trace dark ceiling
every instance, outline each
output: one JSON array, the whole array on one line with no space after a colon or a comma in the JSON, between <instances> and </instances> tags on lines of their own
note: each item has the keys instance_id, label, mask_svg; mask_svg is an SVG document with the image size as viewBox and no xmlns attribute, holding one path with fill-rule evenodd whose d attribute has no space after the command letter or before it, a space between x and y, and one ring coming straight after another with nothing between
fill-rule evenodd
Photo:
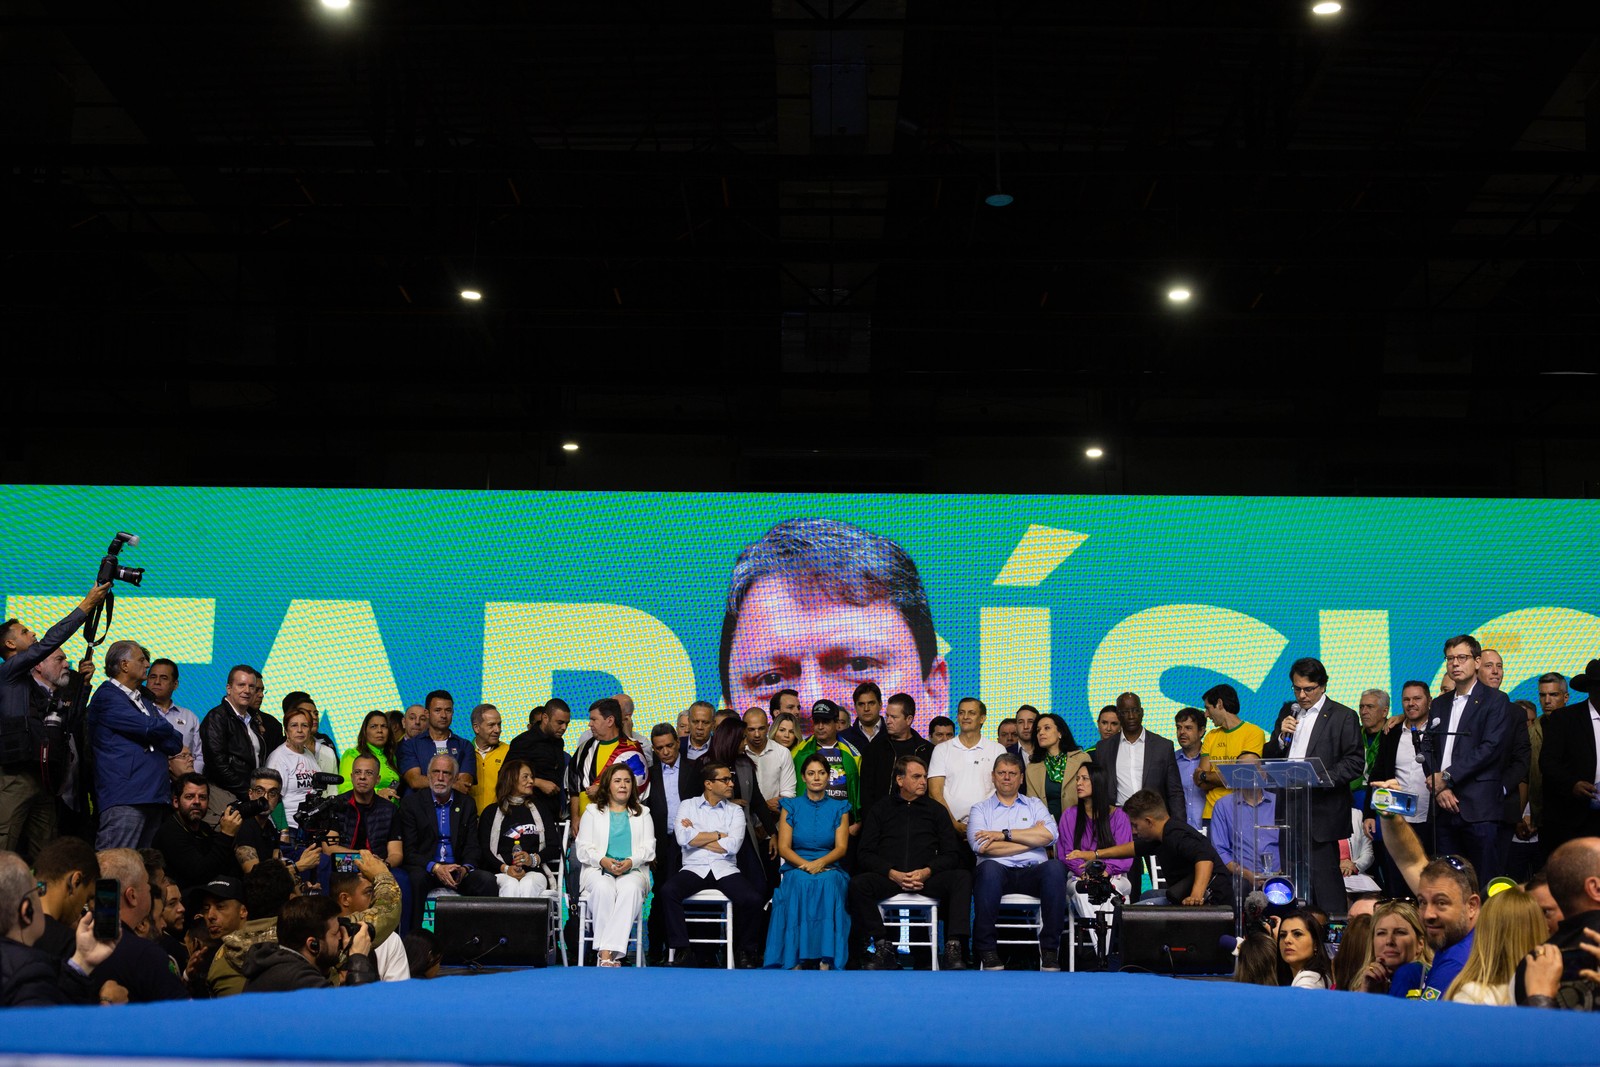
<instances>
[{"instance_id":1,"label":"dark ceiling","mask_svg":"<svg viewBox=\"0 0 1600 1067\"><path fill-rule=\"evenodd\" d=\"M339 14L313 0L124 2L0 2L0 155L4 160L4 380L14 442L0 466L9 481L575 488L1600 495L1600 189L1600 3L1350 0L1337 18L1313 17L1307 0L1172 2L801 0L584 3L360 0ZM1180 308L1165 293L1181 281L1196 295ZM1016 202L986 206L998 185Z\"/></svg>"}]
</instances>

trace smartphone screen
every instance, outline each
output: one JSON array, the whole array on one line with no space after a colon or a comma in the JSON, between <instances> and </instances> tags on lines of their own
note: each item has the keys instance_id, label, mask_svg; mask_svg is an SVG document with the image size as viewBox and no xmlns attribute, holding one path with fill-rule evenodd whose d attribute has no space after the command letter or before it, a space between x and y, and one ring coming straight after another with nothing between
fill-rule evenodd
<instances>
[{"instance_id":1,"label":"smartphone screen","mask_svg":"<svg viewBox=\"0 0 1600 1067\"><path fill-rule=\"evenodd\" d=\"M98 879L95 884L94 903L94 936L98 941L113 942L118 940L121 931L120 910L120 882L116 879Z\"/></svg>"},{"instance_id":2,"label":"smartphone screen","mask_svg":"<svg viewBox=\"0 0 1600 1067\"><path fill-rule=\"evenodd\" d=\"M359 852L341 851L332 854L333 865L335 874L340 875L358 873L360 859Z\"/></svg>"}]
</instances>

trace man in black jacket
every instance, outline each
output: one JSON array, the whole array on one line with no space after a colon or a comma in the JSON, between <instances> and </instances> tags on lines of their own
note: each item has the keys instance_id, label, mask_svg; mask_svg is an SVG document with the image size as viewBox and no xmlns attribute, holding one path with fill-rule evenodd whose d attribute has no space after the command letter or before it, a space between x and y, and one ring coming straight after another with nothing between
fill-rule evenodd
<instances>
[{"instance_id":1,"label":"man in black jacket","mask_svg":"<svg viewBox=\"0 0 1600 1067\"><path fill-rule=\"evenodd\" d=\"M40 899L42 886L19 855L9 851L0 851L0 922L9 923L0 933L0 1007L23 1006L44 1006L68 1003L94 1003L98 982L90 976L113 952L116 944L95 941L92 914L84 914L75 925L75 952L66 960L34 947L45 928L45 913Z\"/></svg>"},{"instance_id":2,"label":"man in black jacket","mask_svg":"<svg viewBox=\"0 0 1600 1067\"><path fill-rule=\"evenodd\" d=\"M209 785L202 775L191 772L181 776L174 784L173 809L157 829L152 845L165 856L168 874L184 893L220 877L237 875L241 872L235 855L235 837L244 820L236 808L226 809L215 830L204 822L209 808Z\"/></svg>"},{"instance_id":3,"label":"man in black jacket","mask_svg":"<svg viewBox=\"0 0 1600 1067\"><path fill-rule=\"evenodd\" d=\"M678 803L704 793L702 762L687 755L673 726L663 723L653 728L650 739L654 758L649 768L650 786L645 803L653 822L656 838L655 884L662 885L681 869L682 855L673 826ZM653 954L664 962L667 943L665 917L661 908L652 908L649 920L649 938Z\"/></svg>"},{"instance_id":4,"label":"man in black jacket","mask_svg":"<svg viewBox=\"0 0 1600 1067\"><path fill-rule=\"evenodd\" d=\"M849 883L848 900L854 929L877 947L870 969L899 969L898 953L884 926L878 903L899 893L912 893L940 899L946 930L945 954L941 966L948 970L965 969L963 946L970 931L972 876L963 864L962 842L945 808L927 796L927 764L918 756L903 756L894 765L895 794L868 810L861 833L857 862L859 870Z\"/></svg>"},{"instance_id":5,"label":"man in black jacket","mask_svg":"<svg viewBox=\"0 0 1600 1067\"><path fill-rule=\"evenodd\" d=\"M535 777L535 792L532 801L547 829L553 832L566 810L562 795L562 786L566 779L566 755L561 741L572 716L565 702L555 697L535 717L528 731L510 741L506 757L507 762L520 760L529 763Z\"/></svg>"},{"instance_id":6,"label":"man in black jacket","mask_svg":"<svg viewBox=\"0 0 1600 1067\"><path fill-rule=\"evenodd\" d=\"M367 984L378 980L371 954L371 926L363 922L352 936L339 924L340 906L327 896L293 898L284 905L277 918L277 940L258 943L247 950L244 958L245 992L273 992L332 987L331 975L337 970L341 972L343 986ZM338 960L347 952L344 968L338 968Z\"/></svg>"},{"instance_id":7,"label":"man in black jacket","mask_svg":"<svg viewBox=\"0 0 1600 1067\"><path fill-rule=\"evenodd\" d=\"M254 667L241 664L233 667L229 673L225 699L206 714L200 726L204 772L210 787L210 813L214 821L233 801L247 797L252 772L266 765L266 758L282 740L281 726L275 739L267 726L267 717L258 711L263 691L262 677Z\"/></svg>"},{"instance_id":8,"label":"man in black jacket","mask_svg":"<svg viewBox=\"0 0 1600 1067\"><path fill-rule=\"evenodd\" d=\"M428 762L427 773L428 789L411 791L401 800L400 815L403 862L412 886L413 923L420 923L424 902L430 892L443 887L468 896L497 896L498 886L493 871L479 869L484 861L478 831L478 816L469 797L452 788L459 766L449 753L439 752ZM440 835L441 823L448 827L448 834Z\"/></svg>"},{"instance_id":9,"label":"man in black jacket","mask_svg":"<svg viewBox=\"0 0 1600 1067\"><path fill-rule=\"evenodd\" d=\"M1577 837L1600 835L1600 801L1596 801L1597 783L1600 779L1600 750L1596 741L1596 721L1600 719L1600 701L1593 694L1600 685L1600 660L1591 660L1583 673L1570 680L1570 686L1575 692L1591 694L1589 699L1548 712L1543 719L1543 743L1540 759L1543 794L1543 822L1539 829L1542 841L1552 851L1567 841Z\"/></svg>"},{"instance_id":10,"label":"man in black jacket","mask_svg":"<svg viewBox=\"0 0 1600 1067\"><path fill-rule=\"evenodd\" d=\"M931 761L933 744L915 732L912 726L915 710L914 698L904 693L897 693L889 698L882 716L883 726L867 745L862 754L859 784L860 803L863 814L879 801L889 798L895 790L894 766L901 756L916 756L926 763Z\"/></svg>"}]
</instances>

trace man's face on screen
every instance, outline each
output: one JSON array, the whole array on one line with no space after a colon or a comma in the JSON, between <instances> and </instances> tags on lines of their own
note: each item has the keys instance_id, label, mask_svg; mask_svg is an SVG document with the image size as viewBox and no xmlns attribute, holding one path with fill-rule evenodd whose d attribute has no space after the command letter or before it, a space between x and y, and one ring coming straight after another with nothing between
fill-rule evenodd
<instances>
[{"instance_id":1,"label":"man's face on screen","mask_svg":"<svg viewBox=\"0 0 1600 1067\"><path fill-rule=\"evenodd\" d=\"M730 698L736 706L763 703L780 689L796 689L802 708L826 697L843 707L853 707L852 693L862 682L873 681L885 692L905 692L929 715L944 714L947 709L947 669L941 656L924 679L920 659L909 627L896 609L885 601L860 607L834 600L814 589L778 576L756 581L745 598L734 634L729 659Z\"/></svg>"}]
</instances>

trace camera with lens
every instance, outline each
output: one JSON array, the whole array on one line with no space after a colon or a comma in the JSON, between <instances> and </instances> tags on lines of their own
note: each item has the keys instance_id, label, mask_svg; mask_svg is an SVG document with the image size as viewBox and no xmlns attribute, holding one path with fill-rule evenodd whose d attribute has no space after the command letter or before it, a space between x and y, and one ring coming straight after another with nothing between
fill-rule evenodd
<instances>
[{"instance_id":1,"label":"camera with lens","mask_svg":"<svg viewBox=\"0 0 1600 1067\"><path fill-rule=\"evenodd\" d=\"M343 817L339 809L337 797L320 796L318 791L332 785L343 784L343 776L334 773L318 772L312 776L312 790L300 806L296 820L301 841L309 843L323 843L329 835L343 835Z\"/></svg>"},{"instance_id":2,"label":"camera with lens","mask_svg":"<svg viewBox=\"0 0 1600 1067\"><path fill-rule=\"evenodd\" d=\"M145 568L129 568L121 565L119 555L124 544L138 545L139 540L138 536L125 532L118 532L110 543L107 550L100 563L96 579L96 585L117 581L137 586L141 584L145 573Z\"/></svg>"},{"instance_id":3,"label":"camera with lens","mask_svg":"<svg viewBox=\"0 0 1600 1067\"><path fill-rule=\"evenodd\" d=\"M1107 872L1105 862L1095 859L1086 863L1084 873L1078 880L1077 891L1086 896L1091 905L1098 906L1104 904L1114 896L1118 896Z\"/></svg>"},{"instance_id":4,"label":"camera with lens","mask_svg":"<svg viewBox=\"0 0 1600 1067\"><path fill-rule=\"evenodd\" d=\"M270 809L270 802L265 798L252 798L234 800L229 806L244 818L256 817L267 813Z\"/></svg>"}]
</instances>

